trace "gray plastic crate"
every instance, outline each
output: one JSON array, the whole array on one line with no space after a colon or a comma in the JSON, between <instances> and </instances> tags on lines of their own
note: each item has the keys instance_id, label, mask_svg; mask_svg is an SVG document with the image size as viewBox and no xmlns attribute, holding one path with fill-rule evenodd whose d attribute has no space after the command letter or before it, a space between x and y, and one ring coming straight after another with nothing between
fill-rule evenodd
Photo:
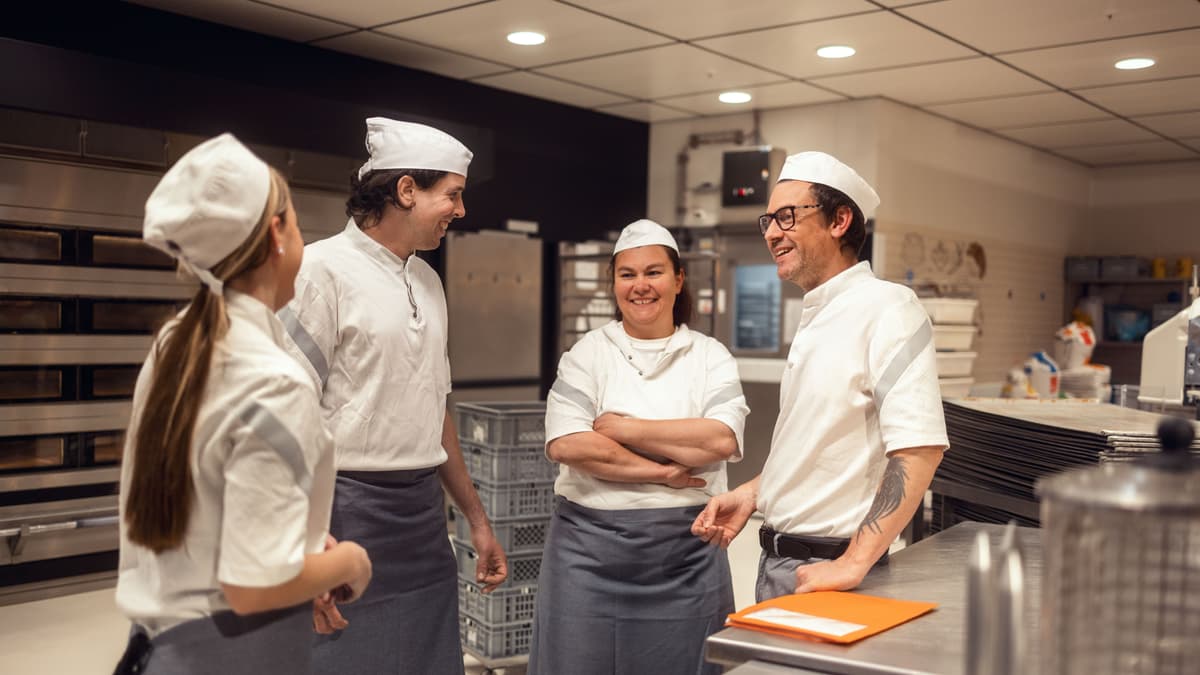
<instances>
[{"instance_id":1,"label":"gray plastic crate","mask_svg":"<svg viewBox=\"0 0 1200 675\"><path fill-rule=\"evenodd\" d=\"M459 579L459 607L460 615L468 615L488 625L506 624L531 621L536 603L536 586L525 586L513 588L502 586L489 594L484 594L482 586L466 580Z\"/></svg>"},{"instance_id":2,"label":"gray plastic crate","mask_svg":"<svg viewBox=\"0 0 1200 675\"><path fill-rule=\"evenodd\" d=\"M539 551L535 553L506 554L508 565L508 577L504 583L506 588L517 588L523 586L536 585L542 561L542 553ZM452 542L458 564L459 579L474 582L475 578L478 555L471 545L456 538L452 538Z\"/></svg>"},{"instance_id":3,"label":"gray plastic crate","mask_svg":"<svg viewBox=\"0 0 1200 675\"><path fill-rule=\"evenodd\" d=\"M492 520L492 528L498 542L506 553L542 552L549 523L549 519L545 515L532 519L506 520ZM471 542L471 530L469 522L461 512L451 506L451 515L455 528L455 535L461 542Z\"/></svg>"},{"instance_id":4,"label":"gray plastic crate","mask_svg":"<svg viewBox=\"0 0 1200 675\"><path fill-rule=\"evenodd\" d=\"M460 636L463 648L474 655L487 659L496 659L527 655L530 650L532 635L532 622L520 622L503 625L490 625L463 614L460 618Z\"/></svg>"},{"instance_id":5,"label":"gray plastic crate","mask_svg":"<svg viewBox=\"0 0 1200 675\"><path fill-rule=\"evenodd\" d=\"M548 460L545 455L544 446L540 443L534 446L497 448L479 445L463 440L461 444L463 457L470 475L474 480L494 484L500 484L516 482L542 482L555 480L559 472L558 465Z\"/></svg>"},{"instance_id":6,"label":"gray plastic crate","mask_svg":"<svg viewBox=\"0 0 1200 675\"><path fill-rule=\"evenodd\" d=\"M545 444L545 401L530 402L508 402L462 403L456 405L456 424L459 437L462 441L494 448L507 447L525 447Z\"/></svg>"},{"instance_id":7,"label":"gray plastic crate","mask_svg":"<svg viewBox=\"0 0 1200 675\"><path fill-rule=\"evenodd\" d=\"M493 519L521 519L548 516L553 513L554 501L553 482L496 485L475 481L474 485L487 514Z\"/></svg>"}]
</instances>

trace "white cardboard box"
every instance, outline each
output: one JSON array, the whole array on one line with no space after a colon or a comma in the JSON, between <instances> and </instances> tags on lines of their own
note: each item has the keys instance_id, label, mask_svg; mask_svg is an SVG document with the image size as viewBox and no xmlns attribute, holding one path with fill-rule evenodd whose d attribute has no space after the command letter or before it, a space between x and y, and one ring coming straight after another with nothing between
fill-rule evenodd
<instances>
[{"instance_id":1,"label":"white cardboard box","mask_svg":"<svg viewBox=\"0 0 1200 675\"><path fill-rule=\"evenodd\" d=\"M971 387L974 383L974 378L970 377L964 377L960 378L939 378L939 384L943 398L961 398L969 395Z\"/></svg>"},{"instance_id":2,"label":"white cardboard box","mask_svg":"<svg viewBox=\"0 0 1200 675\"><path fill-rule=\"evenodd\" d=\"M965 352L943 351L936 354L938 377L959 377L970 376L973 368L973 363L977 355L977 352Z\"/></svg>"},{"instance_id":3,"label":"white cardboard box","mask_svg":"<svg viewBox=\"0 0 1200 675\"><path fill-rule=\"evenodd\" d=\"M971 325L962 326L958 325L934 325L933 328L935 349L939 351L966 351L970 350L976 331L976 327Z\"/></svg>"},{"instance_id":4,"label":"white cardboard box","mask_svg":"<svg viewBox=\"0 0 1200 675\"><path fill-rule=\"evenodd\" d=\"M974 318L975 310L978 304L978 299L942 298L919 298L931 320L935 324L971 324Z\"/></svg>"}]
</instances>

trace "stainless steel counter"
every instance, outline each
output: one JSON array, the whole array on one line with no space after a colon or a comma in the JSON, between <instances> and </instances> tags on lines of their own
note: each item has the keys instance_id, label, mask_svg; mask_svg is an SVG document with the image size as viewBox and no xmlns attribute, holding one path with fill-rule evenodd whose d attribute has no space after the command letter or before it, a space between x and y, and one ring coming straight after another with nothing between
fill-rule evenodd
<instances>
[{"instance_id":1,"label":"stainless steel counter","mask_svg":"<svg viewBox=\"0 0 1200 675\"><path fill-rule=\"evenodd\" d=\"M965 672L966 594L967 557L977 531L986 531L998 544L1004 526L975 523L962 523L901 550L891 558L890 565L872 570L857 590L865 594L909 600L935 602L940 606L934 612L849 646L777 636L739 628L728 628L710 637L706 645L706 659L731 667L752 661L783 665L825 673L913 675L922 674L955 675ZM1027 663L1037 664L1037 622L1042 564L1039 529L1019 528L1018 537L1024 551L1026 564L1026 623L1029 650Z\"/></svg>"}]
</instances>

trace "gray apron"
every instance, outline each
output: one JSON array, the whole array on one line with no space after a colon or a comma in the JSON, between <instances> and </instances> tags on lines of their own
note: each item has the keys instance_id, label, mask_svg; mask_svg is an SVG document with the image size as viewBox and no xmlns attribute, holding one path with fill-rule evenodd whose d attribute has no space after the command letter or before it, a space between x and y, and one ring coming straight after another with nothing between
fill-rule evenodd
<instances>
[{"instance_id":1,"label":"gray apron","mask_svg":"<svg viewBox=\"0 0 1200 675\"><path fill-rule=\"evenodd\" d=\"M582 507L560 497L549 527L538 585L529 668L529 675L708 675L722 672L720 666L704 663L704 639L721 629L735 605L726 551L707 545L690 533L691 524L703 507L620 510L599 510Z\"/></svg>"},{"instance_id":2,"label":"gray apron","mask_svg":"<svg viewBox=\"0 0 1200 675\"><path fill-rule=\"evenodd\" d=\"M408 471L338 473L330 529L334 538L356 542L365 548L372 562L373 576L366 593L356 602L338 606L350 626L330 636L317 635L312 646L313 672L319 675L373 675L378 674L463 675L464 667L459 635L457 565L448 537L443 490L435 469Z\"/></svg>"},{"instance_id":3,"label":"gray apron","mask_svg":"<svg viewBox=\"0 0 1200 675\"><path fill-rule=\"evenodd\" d=\"M303 675L310 673L310 659L305 646L309 643L312 630L312 607L310 602L296 607L251 615L239 616L230 611L223 611L206 618L188 621L173 627L148 640L141 628L133 626L127 649L113 675L264 675L270 673L283 673Z\"/></svg>"}]
</instances>

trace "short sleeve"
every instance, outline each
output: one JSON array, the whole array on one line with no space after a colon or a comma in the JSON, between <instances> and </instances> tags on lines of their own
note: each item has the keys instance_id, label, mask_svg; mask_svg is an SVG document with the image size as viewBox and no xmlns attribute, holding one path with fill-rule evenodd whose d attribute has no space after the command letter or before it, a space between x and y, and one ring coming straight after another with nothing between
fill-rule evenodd
<instances>
[{"instance_id":1,"label":"short sleeve","mask_svg":"<svg viewBox=\"0 0 1200 675\"><path fill-rule=\"evenodd\" d=\"M594 335L590 333L560 358L556 379L547 396L546 417L545 423L547 444L554 439L574 433L592 431L598 408L598 390L595 373L596 353Z\"/></svg>"},{"instance_id":2,"label":"short sleeve","mask_svg":"<svg viewBox=\"0 0 1200 675\"><path fill-rule=\"evenodd\" d=\"M904 299L884 312L872 337L869 350L871 380L876 407L879 412L880 431L886 453L913 447L934 446L945 450L948 446L941 395L937 375L932 328L928 317L914 297Z\"/></svg>"},{"instance_id":3,"label":"short sleeve","mask_svg":"<svg viewBox=\"0 0 1200 675\"><path fill-rule=\"evenodd\" d=\"M307 545L310 495L320 452L317 435L321 433L319 408L312 391L297 382L278 376L231 411L236 417L229 440L229 453L224 466L225 482L217 578L224 583L249 587L275 586L294 578L303 568Z\"/></svg>"},{"instance_id":4,"label":"short sleeve","mask_svg":"<svg viewBox=\"0 0 1200 675\"><path fill-rule=\"evenodd\" d=\"M336 291L332 282L318 265L303 264L295 280L295 298L277 313L289 336L286 346L287 351L301 364L313 379L319 391L323 391L338 339L337 313L335 305L328 300Z\"/></svg>"},{"instance_id":5,"label":"short sleeve","mask_svg":"<svg viewBox=\"0 0 1200 675\"><path fill-rule=\"evenodd\" d=\"M750 411L743 392L735 360L725 347L715 340L708 339L706 391L704 393L704 402L703 417L721 422L733 430L737 443L737 451L729 458L730 462L740 461L743 454L745 420Z\"/></svg>"}]
</instances>

